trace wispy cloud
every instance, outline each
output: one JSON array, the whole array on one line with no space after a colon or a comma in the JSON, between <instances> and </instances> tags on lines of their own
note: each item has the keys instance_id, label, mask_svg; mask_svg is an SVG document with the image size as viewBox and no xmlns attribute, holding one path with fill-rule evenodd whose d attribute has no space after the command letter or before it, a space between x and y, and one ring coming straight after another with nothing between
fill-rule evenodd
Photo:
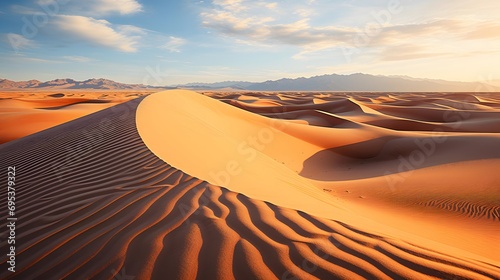
<instances>
[{"instance_id":1,"label":"wispy cloud","mask_svg":"<svg viewBox=\"0 0 500 280\"><path fill-rule=\"evenodd\" d=\"M11 48L17 52L22 50L34 48L37 46L35 42L34 41L27 38L22 35L14 33L8 33L3 36L3 41L8 44Z\"/></svg>"},{"instance_id":2,"label":"wispy cloud","mask_svg":"<svg viewBox=\"0 0 500 280\"><path fill-rule=\"evenodd\" d=\"M69 14L74 14L92 16L100 16L116 14L125 15L137 13L142 11L142 6L137 0L97 0L75 1L71 1L67 0L63 1L53 0L37 0L36 3L40 6L50 6L57 7L57 9L60 13Z\"/></svg>"},{"instance_id":3,"label":"wispy cloud","mask_svg":"<svg viewBox=\"0 0 500 280\"><path fill-rule=\"evenodd\" d=\"M274 11L278 4L273 2L267 3L259 1L255 2L243 1L219 1L215 0L213 9L200 13L205 27L212 29L225 36L233 37L239 40L245 40L268 44L280 44L297 46L307 50L318 50L326 48L338 46L349 39L356 30L339 26L315 26L311 24L309 16L314 13L308 7L298 8L291 14L281 11Z\"/></svg>"},{"instance_id":4,"label":"wispy cloud","mask_svg":"<svg viewBox=\"0 0 500 280\"><path fill-rule=\"evenodd\" d=\"M483 23L480 23L476 25L473 29L467 32L464 36L465 39L473 39L471 40L480 39L499 39L500 37L500 23L496 22L487 22Z\"/></svg>"},{"instance_id":5,"label":"wispy cloud","mask_svg":"<svg viewBox=\"0 0 500 280\"><path fill-rule=\"evenodd\" d=\"M51 63L49 64L63 63L63 61L56 59L47 59L36 57L29 56L25 54L21 53L16 53L18 54L8 56L4 58L6 59L13 62L14 63L24 62L37 63L45 63L43 64Z\"/></svg>"},{"instance_id":6,"label":"wispy cloud","mask_svg":"<svg viewBox=\"0 0 500 280\"><path fill-rule=\"evenodd\" d=\"M109 22L105 20L100 20L89 17L62 15L55 17L52 23L52 27L58 30L70 39L83 41L94 45L106 47L124 52L133 52L137 51L137 45L143 30L137 27L133 27L129 25L123 26L118 25L114 26Z\"/></svg>"},{"instance_id":7,"label":"wispy cloud","mask_svg":"<svg viewBox=\"0 0 500 280\"><path fill-rule=\"evenodd\" d=\"M165 44L160 47L171 52L179 52L181 51L181 47L185 45L186 44L186 40L182 38L171 36L170 36Z\"/></svg>"},{"instance_id":8,"label":"wispy cloud","mask_svg":"<svg viewBox=\"0 0 500 280\"><path fill-rule=\"evenodd\" d=\"M44 13L45 12L41 9L38 9L33 7L29 7L15 4L16 5L11 5L10 8L11 11L16 14L29 15L43 15Z\"/></svg>"},{"instance_id":9,"label":"wispy cloud","mask_svg":"<svg viewBox=\"0 0 500 280\"><path fill-rule=\"evenodd\" d=\"M222 8L225 10L231 11L234 12L239 12L247 9L246 6L243 5L243 1L241 0L213 0L213 4Z\"/></svg>"},{"instance_id":10,"label":"wispy cloud","mask_svg":"<svg viewBox=\"0 0 500 280\"><path fill-rule=\"evenodd\" d=\"M451 53L431 51L433 50L430 48L425 48L423 45L407 44L405 45L401 45L391 46L384 49L380 54L380 60L385 61L392 61L407 60L427 58L439 56L447 56Z\"/></svg>"},{"instance_id":11,"label":"wispy cloud","mask_svg":"<svg viewBox=\"0 0 500 280\"><path fill-rule=\"evenodd\" d=\"M77 62L85 63L86 62L92 61L93 60L87 57L81 56L63 56L64 59L68 61Z\"/></svg>"},{"instance_id":12,"label":"wispy cloud","mask_svg":"<svg viewBox=\"0 0 500 280\"><path fill-rule=\"evenodd\" d=\"M84 2L88 5L92 7L94 12L101 14L119 13L123 15L136 13L142 11L142 5L135 0L92 0L88 1L78 1L80 2Z\"/></svg>"}]
</instances>

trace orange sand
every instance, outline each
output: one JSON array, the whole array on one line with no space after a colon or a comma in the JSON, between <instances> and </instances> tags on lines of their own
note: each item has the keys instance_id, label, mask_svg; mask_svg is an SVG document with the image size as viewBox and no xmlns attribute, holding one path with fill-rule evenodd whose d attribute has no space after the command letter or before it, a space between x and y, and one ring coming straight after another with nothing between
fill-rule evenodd
<instances>
[{"instance_id":1,"label":"orange sand","mask_svg":"<svg viewBox=\"0 0 500 280\"><path fill-rule=\"evenodd\" d=\"M81 278L112 279L131 275L138 279L500 279L500 182L500 98L498 94L476 93L449 94L445 93L270 93L216 92L198 93L174 89L142 97L22 138L0 145L1 163L19 166L19 216L22 220L17 229L17 273L0 272L1 279L40 279ZM0 100L6 108L33 110L54 101ZM2 251L8 250L6 240L0 240ZM3 191L0 200L7 199Z\"/></svg>"},{"instance_id":2,"label":"orange sand","mask_svg":"<svg viewBox=\"0 0 500 280\"><path fill-rule=\"evenodd\" d=\"M73 120L92 113L138 97L147 92L125 91L120 92L114 91L103 91L101 90L89 91L67 90L43 92L33 90L19 92L13 91L0 92L0 121L2 125L0 128L0 144L26 136L51 127Z\"/></svg>"}]
</instances>

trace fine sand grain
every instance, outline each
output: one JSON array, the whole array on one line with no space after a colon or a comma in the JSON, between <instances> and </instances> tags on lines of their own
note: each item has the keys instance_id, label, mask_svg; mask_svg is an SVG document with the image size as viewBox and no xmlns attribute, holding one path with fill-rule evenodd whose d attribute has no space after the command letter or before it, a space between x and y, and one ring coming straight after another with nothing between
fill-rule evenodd
<instances>
[{"instance_id":1,"label":"fine sand grain","mask_svg":"<svg viewBox=\"0 0 500 280\"><path fill-rule=\"evenodd\" d=\"M193 92L182 90L172 90L118 102L89 96L69 96L53 92L46 97L0 99L1 108L12 108L9 122L24 121L28 127L33 109L59 112L77 106L116 106L98 111L21 138L23 125L11 125L4 144L0 145L0 156L4 171L10 165L16 165L16 214L19 219L16 228L16 273L0 270L0 279L144 279L500 279L500 175L497 170L500 165L500 99L496 94L298 93ZM7 252L7 240L1 239L1 252ZM5 268L7 259L4 253L0 260ZM0 192L0 200L6 201L6 192ZM7 236L7 229L3 228L0 236ZM0 219L6 220L7 214L2 212ZM0 177L5 182L6 171Z\"/></svg>"}]
</instances>

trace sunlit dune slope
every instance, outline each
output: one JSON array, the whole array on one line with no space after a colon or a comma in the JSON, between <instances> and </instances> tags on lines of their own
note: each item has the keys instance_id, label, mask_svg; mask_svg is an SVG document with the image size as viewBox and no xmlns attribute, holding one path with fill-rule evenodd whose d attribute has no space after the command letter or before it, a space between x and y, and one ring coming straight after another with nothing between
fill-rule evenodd
<instances>
[{"instance_id":1,"label":"sunlit dune slope","mask_svg":"<svg viewBox=\"0 0 500 280\"><path fill-rule=\"evenodd\" d=\"M500 175L496 171L500 163L499 111L500 97L497 93L305 93L298 92L284 93L251 93L252 99L216 92L206 94L248 111L291 123L285 131L291 135L324 148L292 168L302 177L310 179L311 183L336 198L352 203L346 208L390 226L405 229L411 233L479 254L498 261L498 247L491 244L500 244L500 229L497 222L500 212ZM254 103L258 95L261 100L271 99L280 105L262 105ZM359 140L360 133L367 136L366 131L372 131L367 138ZM293 150L302 152L301 147Z\"/></svg>"},{"instance_id":2,"label":"sunlit dune slope","mask_svg":"<svg viewBox=\"0 0 500 280\"><path fill-rule=\"evenodd\" d=\"M56 93L25 90L21 92L0 92L0 121L2 125L0 128L0 143L5 143L78 118L132 99L144 94L144 92L138 92L94 91L90 90L85 92L70 90L62 90Z\"/></svg>"}]
</instances>

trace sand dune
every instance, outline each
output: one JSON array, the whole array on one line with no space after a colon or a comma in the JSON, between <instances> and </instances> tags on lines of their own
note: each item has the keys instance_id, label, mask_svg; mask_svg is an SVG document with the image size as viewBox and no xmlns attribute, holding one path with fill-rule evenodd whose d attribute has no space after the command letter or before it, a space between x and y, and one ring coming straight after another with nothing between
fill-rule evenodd
<instances>
[{"instance_id":1,"label":"sand dune","mask_svg":"<svg viewBox=\"0 0 500 280\"><path fill-rule=\"evenodd\" d=\"M455 110L456 121L428 121L444 108L425 105L439 100L458 99L471 95L427 94L427 102L419 102L419 94L343 93L237 93L223 92L198 94L186 91L167 91L135 99L1 145L1 163L17 166L18 210L16 273L0 270L1 279L127 279L123 275L137 279L266 279L500 279L499 239L500 179L496 172L500 159L497 149L500 140L493 120L498 113L494 106ZM470 131L460 127L469 120L466 116L480 121L482 131ZM376 120L407 119L405 126L378 125ZM494 96L475 94L477 102L500 103ZM404 117L395 108L413 107L422 108ZM415 151L420 151L426 159L415 161ZM7 240L0 240L2 250L6 252ZM401 168L401 157L410 163ZM0 199L6 201L6 192L1 192Z\"/></svg>"},{"instance_id":2,"label":"sand dune","mask_svg":"<svg viewBox=\"0 0 500 280\"><path fill-rule=\"evenodd\" d=\"M50 92L27 91L23 92L6 92L0 93L0 120L3 124L0 128L0 144L20 138L54 126L70 121L89 114L115 105L132 99L137 97L136 93L130 91L124 92L109 92L89 91L85 92L77 91L67 91L54 93ZM140 96L146 92L138 92Z\"/></svg>"},{"instance_id":3,"label":"sand dune","mask_svg":"<svg viewBox=\"0 0 500 280\"><path fill-rule=\"evenodd\" d=\"M266 192L253 185L254 180L270 182L274 179L281 181L279 167L286 167L321 190L333 191L334 196L348 188L357 190L361 194L355 197L369 197L370 201L363 202L396 200L389 205L404 206L421 212L428 209L423 201L416 199L420 196L425 199L440 198L447 193L459 193L456 202L466 205L479 203L491 212L500 204L496 196L499 192L498 177L492 176L493 170L499 163L500 154L497 148L500 142L499 136L493 133L452 133L436 136L434 131L420 131L412 127L406 131L388 129L363 123L374 117L381 119L387 115L363 109L367 105L353 97L319 107L315 116L325 121L322 127L287 121L311 119L311 110L304 110L304 104L275 106L248 106L232 102L237 96L230 100L221 96L217 97L232 105L275 118L269 119L228 107L200 95L187 92L177 91L150 96L141 104L138 122L140 134L148 147L161 158L186 172L215 184L227 186L234 191L244 193L252 197L328 218L353 221L357 218L340 210L353 208L338 201L332 202L338 209L331 211L319 207L325 201L309 203L302 195L299 203L294 202L291 192L286 198ZM458 238L450 241L445 235L422 233L427 238L472 251L496 259L494 251L481 245L484 240L499 242L498 235L494 232L484 234L483 229L493 226L488 224L476 228L476 233L482 235L482 240L465 243ZM167 123L169 119L179 120L174 130L163 130L152 122L152 118L161 119L160 123ZM265 131L271 140L252 143L248 140ZM247 164L248 159L246 150L237 153L240 146L252 149L252 153L259 156L251 159L251 165ZM206 155L202 164L197 164L187 159L200 154ZM450 183L438 187L447 192L435 193L436 183L447 179ZM447 177L457 172L461 173L461 181L455 183ZM412 196L402 203L395 196L395 188L401 189L397 195ZM459 230L467 221L458 219L451 227ZM446 172L449 163L465 163ZM310 189L309 183L297 180L296 185ZM404 186L427 183L428 187L408 188ZM475 185L478 177L488 179L479 187ZM266 157L274 160L274 164L259 160ZM398 220L394 218L390 226L398 228ZM272 183L274 190L280 190L279 183ZM428 227L427 223L417 223L424 229ZM436 174L430 184L428 179L431 174ZM417 152L422 154L423 160L415 156ZM285 178L298 178L286 173ZM466 148L474 142L475 149ZM478 160L486 161L488 164L478 164ZM493 197L485 202L481 197ZM366 227L370 222L358 222ZM206 146L219 148L206 150ZM175 104L175 109L165 104ZM464 216L476 216L472 212ZM372 230L377 230L378 226L374 225ZM288 181L282 188L287 189ZM388 211L398 211L389 207ZM222 149L228 153L219 153ZM225 167L230 162L230 168Z\"/></svg>"}]
</instances>

